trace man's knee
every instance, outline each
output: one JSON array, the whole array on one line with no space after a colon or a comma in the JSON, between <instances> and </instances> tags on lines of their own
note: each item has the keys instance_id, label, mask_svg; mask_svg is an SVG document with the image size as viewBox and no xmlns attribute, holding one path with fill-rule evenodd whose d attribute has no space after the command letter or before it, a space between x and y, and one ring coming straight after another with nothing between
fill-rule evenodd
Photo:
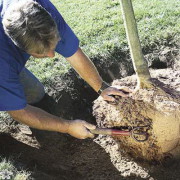
<instances>
[{"instance_id":1,"label":"man's knee","mask_svg":"<svg viewBox=\"0 0 180 180\"><path fill-rule=\"evenodd\" d=\"M44 87L42 83L28 70L25 67L20 74L20 79L22 86L23 86L26 99L29 104L33 104L38 102L44 97L45 93Z\"/></svg>"},{"instance_id":2,"label":"man's knee","mask_svg":"<svg viewBox=\"0 0 180 180\"><path fill-rule=\"evenodd\" d=\"M40 83L38 84L36 84L36 86L32 88L32 89L25 93L26 99L28 104L33 104L38 102L44 97L45 93L44 86Z\"/></svg>"}]
</instances>

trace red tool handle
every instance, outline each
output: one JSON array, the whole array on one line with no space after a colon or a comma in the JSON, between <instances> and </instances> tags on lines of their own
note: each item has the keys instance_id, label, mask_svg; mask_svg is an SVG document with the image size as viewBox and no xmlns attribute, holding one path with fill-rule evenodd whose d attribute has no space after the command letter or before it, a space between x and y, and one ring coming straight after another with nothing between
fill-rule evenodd
<instances>
[{"instance_id":1,"label":"red tool handle","mask_svg":"<svg viewBox=\"0 0 180 180\"><path fill-rule=\"evenodd\" d=\"M117 136L121 135L122 136L130 136L131 134L131 132L129 131L124 131L120 130L112 129L112 134L113 136Z\"/></svg>"},{"instance_id":2,"label":"red tool handle","mask_svg":"<svg viewBox=\"0 0 180 180\"><path fill-rule=\"evenodd\" d=\"M101 128L97 128L93 130L90 130L91 133L96 134L108 135L117 136L130 136L131 134L132 133L128 131L124 131L115 129Z\"/></svg>"}]
</instances>

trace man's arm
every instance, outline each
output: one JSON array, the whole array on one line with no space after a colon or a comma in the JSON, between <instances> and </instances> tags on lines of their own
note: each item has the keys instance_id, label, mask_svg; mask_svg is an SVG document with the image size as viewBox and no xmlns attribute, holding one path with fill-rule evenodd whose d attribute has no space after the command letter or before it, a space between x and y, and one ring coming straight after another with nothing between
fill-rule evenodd
<instances>
[{"instance_id":1,"label":"man's arm","mask_svg":"<svg viewBox=\"0 0 180 180\"><path fill-rule=\"evenodd\" d=\"M90 59L84 54L80 48L78 50L73 56L66 58L71 65L82 78L83 78L97 93L100 88L102 84L102 79L99 74L96 68Z\"/></svg>"},{"instance_id":2,"label":"man's arm","mask_svg":"<svg viewBox=\"0 0 180 180\"><path fill-rule=\"evenodd\" d=\"M90 132L88 129L95 129L95 126L84 121L80 120L66 120L50 114L39 108L31 106L32 105L27 105L24 109L13 111L8 111L12 118L31 127L42 130L54 131L63 133L67 133L75 137L80 139L84 139L88 137L95 137Z\"/></svg>"},{"instance_id":3,"label":"man's arm","mask_svg":"<svg viewBox=\"0 0 180 180\"><path fill-rule=\"evenodd\" d=\"M96 68L92 62L83 52L80 48L79 48L77 52L73 55L70 57L66 58L67 60L76 71L96 92L98 92L101 87L103 81L98 72ZM129 92L133 92L132 91L125 87L113 88L115 87L109 87L102 92L101 95L104 99L105 100L114 102L115 100L115 98L111 95L118 95L123 97L127 97Z\"/></svg>"}]
</instances>

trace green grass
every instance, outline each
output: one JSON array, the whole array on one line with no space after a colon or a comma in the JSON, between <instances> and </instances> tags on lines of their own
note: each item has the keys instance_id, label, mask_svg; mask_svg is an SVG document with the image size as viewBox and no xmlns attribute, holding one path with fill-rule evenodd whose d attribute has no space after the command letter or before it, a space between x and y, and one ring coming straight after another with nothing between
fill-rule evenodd
<instances>
[{"instance_id":1,"label":"green grass","mask_svg":"<svg viewBox=\"0 0 180 180\"><path fill-rule=\"evenodd\" d=\"M9 172L11 173L10 176L10 180L27 180L30 175L30 173L26 171L22 170L16 170L18 169L14 166L12 161L10 160L5 159L1 159L0 161L0 180L3 180L4 179L2 174L1 173L5 172Z\"/></svg>"},{"instance_id":2,"label":"green grass","mask_svg":"<svg viewBox=\"0 0 180 180\"><path fill-rule=\"evenodd\" d=\"M67 0L63 1L57 0L51 0L63 16L66 21L77 35L80 41L80 45L87 55L92 58L98 56L96 55L106 56L108 52L113 52L114 49L128 49L127 43L122 17L119 0L75 0L77 1ZM166 42L170 39L176 40L180 33L180 5L179 0L134 0L133 4L137 21L140 39L143 48L157 46L157 47ZM29 69L35 73L42 81L46 81L47 79L51 78L56 74L66 73L70 66L67 63L62 57L57 55L56 60L52 59L39 59L31 60L28 64Z\"/></svg>"}]
</instances>

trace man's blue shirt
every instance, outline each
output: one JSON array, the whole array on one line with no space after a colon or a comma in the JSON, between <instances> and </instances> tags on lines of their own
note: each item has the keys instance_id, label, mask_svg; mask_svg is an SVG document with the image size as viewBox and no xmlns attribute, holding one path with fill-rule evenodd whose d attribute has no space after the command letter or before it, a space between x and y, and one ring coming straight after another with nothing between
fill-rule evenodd
<instances>
[{"instance_id":1,"label":"man's blue shirt","mask_svg":"<svg viewBox=\"0 0 180 180\"><path fill-rule=\"evenodd\" d=\"M8 7L13 3L17 3L19 0L0 0L0 57L0 111L6 111L23 109L27 104L23 88L20 82L19 77L19 73L21 72L30 56L30 55L24 52L17 47L5 33L3 28L2 23L3 16ZM37 2L49 12L57 24L57 25L61 39L58 43L56 47L56 51L60 54L65 57L69 57L73 55L78 49L79 45L79 41L78 39L71 29L64 20L61 15L54 6L49 0L34 0Z\"/></svg>"}]
</instances>

